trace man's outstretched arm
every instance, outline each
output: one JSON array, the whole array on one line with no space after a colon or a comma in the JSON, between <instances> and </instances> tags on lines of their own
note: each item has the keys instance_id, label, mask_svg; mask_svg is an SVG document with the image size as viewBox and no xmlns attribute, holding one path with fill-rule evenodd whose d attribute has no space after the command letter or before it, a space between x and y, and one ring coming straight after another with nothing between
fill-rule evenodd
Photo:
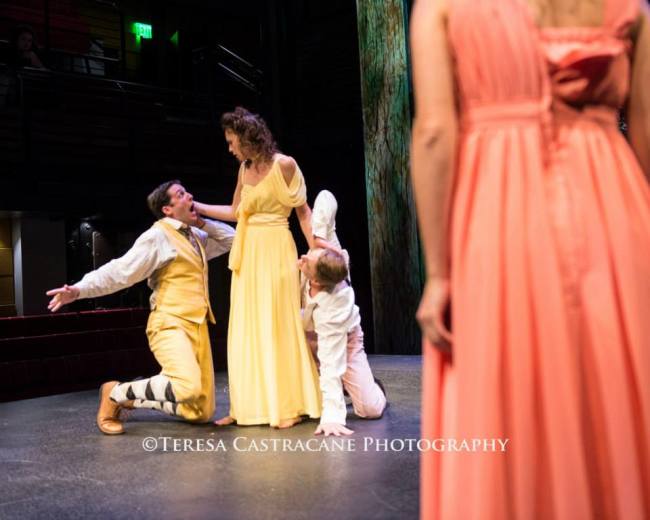
<instances>
[{"instance_id":1,"label":"man's outstretched arm","mask_svg":"<svg viewBox=\"0 0 650 520\"><path fill-rule=\"evenodd\" d=\"M110 294L131 286L149 277L154 271L173 259L175 255L173 248L168 244L162 232L154 229L150 229L141 235L136 241L130 250L121 257L111 261L94 271L88 273L78 282L71 286L66 285L50 290L46 294L53 297L48 305L48 309L53 312L57 312L61 307L78 299L99 297Z\"/></svg>"}]
</instances>

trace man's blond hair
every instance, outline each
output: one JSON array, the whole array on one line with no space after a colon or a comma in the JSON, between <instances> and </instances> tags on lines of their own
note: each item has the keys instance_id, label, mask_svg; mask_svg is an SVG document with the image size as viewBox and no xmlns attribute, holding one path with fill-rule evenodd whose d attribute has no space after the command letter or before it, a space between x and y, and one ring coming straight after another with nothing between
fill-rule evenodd
<instances>
[{"instance_id":1,"label":"man's blond hair","mask_svg":"<svg viewBox=\"0 0 650 520\"><path fill-rule=\"evenodd\" d=\"M345 257L340 253L334 250L326 249L320 256L316 264L316 281L322 285L325 289L331 289L348 277L348 267Z\"/></svg>"}]
</instances>

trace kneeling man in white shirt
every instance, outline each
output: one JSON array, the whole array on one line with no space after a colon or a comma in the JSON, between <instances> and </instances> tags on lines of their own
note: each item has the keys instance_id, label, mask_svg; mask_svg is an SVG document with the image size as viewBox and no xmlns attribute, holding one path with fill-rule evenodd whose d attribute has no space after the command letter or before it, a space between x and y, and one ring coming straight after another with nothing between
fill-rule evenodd
<instances>
[{"instance_id":1,"label":"kneeling man in white shirt","mask_svg":"<svg viewBox=\"0 0 650 520\"><path fill-rule=\"evenodd\" d=\"M353 431L345 427L347 414L343 388L348 392L356 415L362 418L372 419L381 417L386 406L386 398L384 392L373 377L363 346L363 332L360 325L359 307L355 305L355 295L349 281L347 253L338 249L339 245L335 232L336 201L331 193L324 191L319 194L314 205L312 223L316 244L333 245L331 249L314 249L299 259L299 266L306 279L303 289L303 323L312 352L316 355L320 366L320 383L323 400L323 410L320 423L314 434L350 435Z\"/></svg>"}]
</instances>

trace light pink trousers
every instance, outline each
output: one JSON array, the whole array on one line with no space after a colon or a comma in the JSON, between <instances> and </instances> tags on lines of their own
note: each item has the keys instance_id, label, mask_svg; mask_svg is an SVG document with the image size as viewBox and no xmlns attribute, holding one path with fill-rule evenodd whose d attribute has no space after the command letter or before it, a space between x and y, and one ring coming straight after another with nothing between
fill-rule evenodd
<instances>
[{"instance_id":1,"label":"light pink trousers","mask_svg":"<svg viewBox=\"0 0 650 520\"><path fill-rule=\"evenodd\" d=\"M364 348L363 339L364 335L361 327L357 326L348 333L347 352L347 369L342 378L343 386L350 396L355 414L359 417L369 419L377 418L381 416L386 406L386 398L380 387L375 382ZM306 332L307 339L313 356L318 366L317 350L318 346L316 332Z\"/></svg>"}]
</instances>

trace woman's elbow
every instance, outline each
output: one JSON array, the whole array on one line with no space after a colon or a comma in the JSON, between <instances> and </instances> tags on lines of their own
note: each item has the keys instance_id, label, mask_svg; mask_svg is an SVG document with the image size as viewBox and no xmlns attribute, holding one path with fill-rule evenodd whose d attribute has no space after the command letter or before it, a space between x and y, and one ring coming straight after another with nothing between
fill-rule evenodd
<instances>
[{"instance_id":1,"label":"woman's elbow","mask_svg":"<svg viewBox=\"0 0 650 520\"><path fill-rule=\"evenodd\" d=\"M304 221L302 220L310 219L311 217L311 211L308 205L304 204L303 206L300 206L296 208L296 214L299 220Z\"/></svg>"},{"instance_id":2,"label":"woman's elbow","mask_svg":"<svg viewBox=\"0 0 650 520\"><path fill-rule=\"evenodd\" d=\"M414 146L419 146L426 149L430 149L444 143L448 145L454 144L457 132L457 124L454 118L442 120L426 120L415 118L412 131L412 140Z\"/></svg>"}]
</instances>

